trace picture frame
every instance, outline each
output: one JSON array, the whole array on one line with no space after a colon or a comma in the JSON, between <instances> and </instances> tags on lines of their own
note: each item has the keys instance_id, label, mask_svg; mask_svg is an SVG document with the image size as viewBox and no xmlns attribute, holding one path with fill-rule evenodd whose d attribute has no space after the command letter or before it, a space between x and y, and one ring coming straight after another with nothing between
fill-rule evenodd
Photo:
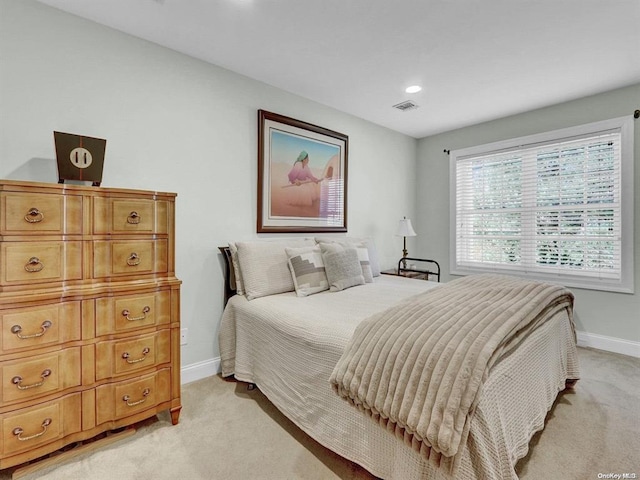
<instances>
[{"instance_id":1,"label":"picture frame","mask_svg":"<svg viewBox=\"0 0 640 480\"><path fill-rule=\"evenodd\" d=\"M347 222L348 136L339 132L264 110L258 110L258 156L257 233L280 233L347 232Z\"/></svg>"}]
</instances>

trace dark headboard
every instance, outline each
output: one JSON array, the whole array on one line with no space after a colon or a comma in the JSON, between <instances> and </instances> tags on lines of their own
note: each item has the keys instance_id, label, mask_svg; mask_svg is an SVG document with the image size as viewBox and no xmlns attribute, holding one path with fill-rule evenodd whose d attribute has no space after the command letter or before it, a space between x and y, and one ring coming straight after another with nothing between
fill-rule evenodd
<instances>
[{"instance_id":1,"label":"dark headboard","mask_svg":"<svg viewBox=\"0 0 640 480\"><path fill-rule=\"evenodd\" d=\"M225 266L224 271L224 305L226 306L228 299L232 296L236 294L236 283L230 250L228 246L218 247L223 257Z\"/></svg>"}]
</instances>

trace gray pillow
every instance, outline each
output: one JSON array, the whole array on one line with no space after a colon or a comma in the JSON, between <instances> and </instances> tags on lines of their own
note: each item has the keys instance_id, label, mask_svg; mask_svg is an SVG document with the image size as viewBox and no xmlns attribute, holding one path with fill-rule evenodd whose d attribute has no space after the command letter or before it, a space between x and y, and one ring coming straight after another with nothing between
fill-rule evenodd
<instances>
[{"instance_id":1,"label":"gray pillow","mask_svg":"<svg viewBox=\"0 0 640 480\"><path fill-rule=\"evenodd\" d=\"M340 291L353 286L361 285L365 283L360 263L356 249L352 247L346 247L339 244L321 243L322 258L324 263L330 291Z\"/></svg>"},{"instance_id":2,"label":"gray pillow","mask_svg":"<svg viewBox=\"0 0 640 480\"><path fill-rule=\"evenodd\" d=\"M361 243L365 244L368 251L369 263L373 277L380 276L381 272L376 248L373 239L369 237L331 237L327 236L325 237L315 237L316 242L321 243L334 243L334 242L348 245L352 245Z\"/></svg>"}]
</instances>

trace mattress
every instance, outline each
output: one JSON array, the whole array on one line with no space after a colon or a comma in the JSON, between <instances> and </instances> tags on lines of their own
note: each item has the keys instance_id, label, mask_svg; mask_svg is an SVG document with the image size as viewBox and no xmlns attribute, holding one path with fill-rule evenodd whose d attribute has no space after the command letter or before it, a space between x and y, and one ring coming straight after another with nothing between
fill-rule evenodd
<instances>
[{"instance_id":1,"label":"mattress","mask_svg":"<svg viewBox=\"0 0 640 480\"><path fill-rule=\"evenodd\" d=\"M324 292L307 297L297 297L295 291L248 300L243 296L232 296L224 311L219 336L223 376L234 375L239 380L256 384L273 404L307 434L332 451L362 466L380 478L394 480L429 479L517 479L514 467L518 459L526 455L531 436L543 427L546 414L567 379L579 378L575 337L571 321L566 312L558 313L527 337L517 348L494 365L482 389L481 396L472 418L468 438L460 453L459 466L453 475L429 463L426 459L366 415L335 394L329 383L330 376L358 324L375 313L391 307L406 298L443 284L384 275L375 278L375 282L337 292Z\"/></svg>"}]
</instances>

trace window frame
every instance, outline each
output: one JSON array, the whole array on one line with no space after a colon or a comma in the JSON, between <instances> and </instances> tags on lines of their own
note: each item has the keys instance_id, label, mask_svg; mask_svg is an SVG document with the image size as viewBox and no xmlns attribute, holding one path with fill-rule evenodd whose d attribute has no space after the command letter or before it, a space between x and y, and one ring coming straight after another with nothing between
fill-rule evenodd
<instances>
[{"instance_id":1,"label":"window frame","mask_svg":"<svg viewBox=\"0 0 640 480\"><path fill-rule=\"evenodd\" d=\"M455 275L466 275L482 273L500 273L563 284L567 286L589 289L627 293L634 293L634 130L633 116L626 116L565 128L450 151L450 274ZM487 266L473 267L457 264L457 171L458 159L489 154L493 152L520 147L525 148L539 143L560 142L569 138L589 135L612 130L619 130L621 135L620 165L621 173L620 196L621 246L620 254L621 270L620 280L594 278L591 273L583 275L563 272L545 273L528 271L523 267L489 264Z\"/></svg>"}]
</instances>

